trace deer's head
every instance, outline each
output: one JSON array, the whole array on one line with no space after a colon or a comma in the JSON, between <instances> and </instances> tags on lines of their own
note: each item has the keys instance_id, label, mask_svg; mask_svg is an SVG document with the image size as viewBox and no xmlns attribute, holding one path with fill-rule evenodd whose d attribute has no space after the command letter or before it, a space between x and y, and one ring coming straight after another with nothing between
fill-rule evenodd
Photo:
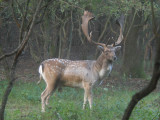
<instances>
[{"instance_id":1,"label":"deer's head","mask_svg":"<svg viewBox=\"0 0 160 120\"><path fill-rule=\"evenodd\" d=\"M107 47L103 47L99 45L98 46L98 47L102 52L103 57L107 58L105 59L109 61L107 62L112 62L116 60L117 60L116 53L115 55L116 51L117 51L121 49L121 46L114 46L116 47L109 45Z\"/></svg>"}]
</instances>

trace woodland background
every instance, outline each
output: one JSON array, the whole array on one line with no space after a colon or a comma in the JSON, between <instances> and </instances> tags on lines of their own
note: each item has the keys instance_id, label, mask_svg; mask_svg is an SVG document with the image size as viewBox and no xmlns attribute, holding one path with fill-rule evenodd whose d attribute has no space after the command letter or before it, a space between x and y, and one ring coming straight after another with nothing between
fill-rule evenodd
<instances>
[{"instance_id":1,"label":"woodland background","mask_svg":"<svg viewBox=\"0 0 160 120\"><path fill-rule=\"evenodd\" d=\"M17 82L34 82L38 81L38 65L44 60L51 58L59 58L75 60L86 60L96 59L100 53L95 45L88 43L81 29L81 17L83 14L84 10L89 10L94 14L95 18L89 23L89 30L93 32L93 37L94 41L110 44L117 40L119 33L119 28L115 21L123 14L125 15L124 30L123 34L124 38L121 44L122 48L120 52L117 53L118 60L114 64L113 70L109 79L104 82L104 87L108 82L114 86L128 86L131 88L140 90L147 84L152 77L152 72L154 69L154 62L156 54L157 38L160 40L158 35L160 35L160 1L152 0L153 1L145 0L108 0L110 1L102 0L61 0L0 0L0 67L0 81L2 90L7 99L13 87L13 83L17 84ZM2 88L3 85L7 86L9 82L8 87ZM10 81L6 83L2 83L7 80ZM156 27L155 25L153 21L156 21ZM160 115L159 111L156 116ZM7 92L7 88L11 89Z\"/></svg>"}]
</instances>

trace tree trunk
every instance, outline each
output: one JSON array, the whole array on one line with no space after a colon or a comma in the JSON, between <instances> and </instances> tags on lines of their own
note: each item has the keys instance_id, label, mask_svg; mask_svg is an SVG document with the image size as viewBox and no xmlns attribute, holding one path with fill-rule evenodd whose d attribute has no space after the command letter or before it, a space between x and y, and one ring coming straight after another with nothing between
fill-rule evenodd
<instances>
[{"instance_id":1,"label":"tree trunk","mask_svg":"<svg viewBox=\"0 0 160 120\"><path fill-rule=\"evenodd\" d=\"M72 38L73 34L72 36L73 28L73 22L71 17L71 24L69 36L68 41L69 41L69 45L67 53L67 59L71 58L70 57L70 55L72 44Z\"/></svg>"},{"instance_id":2,"label":"tree trunk","mask_svg":"<svg viewBox=\"0 0 160 120\"><path fill-rule=\"evenodd\" d=\"M28 29L26 36L24 36L22 42L16 50L12 66L11 65L11 70L9 76L9 80L10 78L8 85L2 98L2 101L0 111L0 120L4 120L4 114L6 105L8 100L8 96L9 96L13 87L13 86L15 79L15 71L19 56L20 56L26 45L28 41L34 25L35 24L35 20L38 13L40 7L43 0L40 0L38 5L37 5L35 13L34 13L32 21L29 27L29 31ZM21 30L20 35L22 31L23 32L24 32L21 28L20 32ZM10 55L12 55L14 51L9 54ZM7 57L4 55L6 57L0 57L1 59ZM18 39L22 39L21 37ZM23 20L22 24L24 22ZM28 12L27 10L26 12Z\"/></svg>"},{"instance_id":3,"label":"tree trunk","mask_svg":"<svg viewBox=\"0 0 160 120\"><path fill-rule=\"evenodd\" d=\"M157 33L156 38L156 46L157 44L156 56L155 60L153 73L152 78L148 86L143 89L139 92L138 92L134 95L133 96L125 111L124 115L122 120L128 120L134 108L139 101L148 95L154 90L156 89L158 81L160 77L160 53L159 55L160 51L160 36L159 37ZM160 31L159 30L159 35L160 35Z\"/></svg>"},{"instance_id":4,"label":"tree trunk","mask_svg":"<svg viewBox=\"0 0 160 120\"><path fill-rule=\"evenodd\" d=\"M133 8L131 14L127 19L128 23L127 24L127 32L124 44L124 49L123 64L123 68L122 66L123 71L127 76L134 77L142 77L144 76L143 59L144 57L143 52L144 54L142 45L143 41L141 37L139 35L142 29L142 25L141 27L140 24L142 20L142 12L136 12ZM131 20L131 24L130 22Z\"/></svg>"},{"instance_id":5,"label":"tree trunk","mask_svg":"<svg viewBox=\"0 0 160 120\"><path fill-rule=\"evenodd\" d=\"M156 53L154 67L153 73L150 83L145 88L138 92L134 95L133 96L124 113L122 120L127 120L129 119L132 112L137 103L142 99L148 95L154 90L156 89L158 81L160 77L160 53L159 55L160 51L160 30L157 31L157 27L156 25L154 13L153 6L153 0L151 0L152 17L153 28L153 32L155 36L156 42Z\"/></svg>"}]
</instances>

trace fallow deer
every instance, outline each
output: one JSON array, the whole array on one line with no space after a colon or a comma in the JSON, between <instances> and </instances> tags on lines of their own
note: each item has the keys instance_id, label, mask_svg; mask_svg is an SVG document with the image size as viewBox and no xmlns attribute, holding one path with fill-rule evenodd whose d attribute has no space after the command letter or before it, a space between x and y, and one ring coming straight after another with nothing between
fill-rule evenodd
<instances>
[{"instance_id":1,"label":"fallow deer","mask_svg":"<svg viewBox=\"0 0 160 120\"><path fill-rule=\"evenodd\" d=\"M93 17L92 13L88 12L89 11L84 11L84 15L82 17L82 30L85 36L87 37L88 41L94 44L98 45L98 46L102 52L100 56L95 60L79 60L75 61L64 59L60 59L56 58L54 59L50 59L43 61L39 67L39 69L40 77L44 77L43 78L46 83L46 87L44 91L42 92L41 96L42 108L42 112L46 111L45 110L45 105L48 105L48 102L49 98L54 91L58 88L60 88L64 86L72 87L76 87L83 88L84 90L84 97L83 108L84 110L87 100L89 101L90 110L92 107L92 90L93 86L97 83L100 83L105 77L109 75L112 69L112 67L113 61L117 59L115 53L115 52L121 48L121 46L113 46L117 45L122 41L123 37L122 33L123 23L123 17L120 18L118 22L119 22L120 30L120 34L116 43L113 45L106 45L102 43L98 43L92 40L92 34L88 35L88 23Z\"/></svg>"}]
</instances>

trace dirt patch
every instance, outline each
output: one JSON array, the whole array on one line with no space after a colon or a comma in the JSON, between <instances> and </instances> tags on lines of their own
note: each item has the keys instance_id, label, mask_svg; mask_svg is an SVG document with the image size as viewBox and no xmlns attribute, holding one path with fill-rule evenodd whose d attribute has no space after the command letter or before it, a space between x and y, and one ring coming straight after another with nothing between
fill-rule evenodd
<instances>
[{"instance_id":1,"label":"dirt patch","mask_svg":"<svg viewBox=\"0 0 160 120\"><path fill-rule=\"evenodd\" d=\"M108 78L104 81L103 86L106 87L106 86L110 88L112 87L113 89L113 87L116 88L126 88L130 90L137 90L135 91L143 89L145 87L149 84L150 80L143 79L139 78L129 78L125 80L124 80L120 78L114 77L110 77ZM159 82L155 91L160 91L160 84Z\"/></svg>"},{"instance_id":2,"label":"dirt patch","mask_svg":"<svg viewBox=\"0 0 160 120\"><path fill-rule=\"evenodd\" d=\"M18 62L16 69L16 76L17 80L16 78L17 82L18 80L27 82L28 80L28 82L33 81L38 81L39 77L38 73L38 69L39 63L37 63L32 59L28 57L21 56ZM5 74L4 69L2 63L0 65L0 80L5 80L6 78L5 79ZM10 63L12 62L7 62Z\"/></svg>"}]
</instances>

